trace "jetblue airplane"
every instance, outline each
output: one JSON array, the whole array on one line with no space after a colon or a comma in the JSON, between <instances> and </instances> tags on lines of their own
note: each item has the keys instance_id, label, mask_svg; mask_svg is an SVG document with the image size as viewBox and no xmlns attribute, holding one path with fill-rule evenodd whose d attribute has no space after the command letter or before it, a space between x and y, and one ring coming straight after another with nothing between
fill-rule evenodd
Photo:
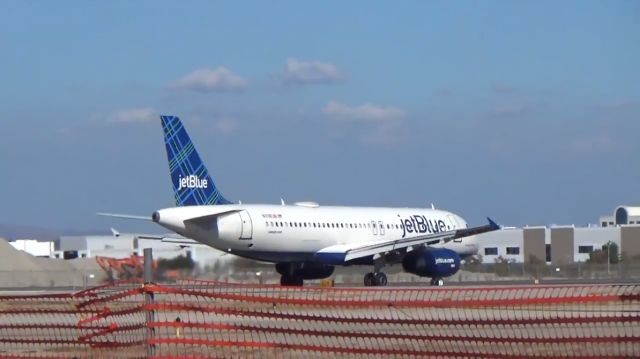
<instances>
[{"instance_id":1,"label":"jetblue airplane","mask_svg":"<svg viewBox=\"0 0 640 359\"><path fill-rule=\"evenodd\" d=\"M115 217L150 220L185 237L185 244L199 243L239 256L256 260L275 263L275 268L281 276L281 285L302 286L304 280L322 279L331 276L336 266L361 265L368 266L373 269L363 277L365 286L385 286L388 279L382 270L386 265L401 264L405 271L423 277L431 277L431 285L443 285L443 279L459 271L461 259L477 253L478 245L474 235L500 229L490 218L487 225L469 228L465 220L454 213L437 209L322 206L313 202L299 202L292 205L252 204L232 203L220 194L179 118L174 116L160 116L176 203L176 207L157 210L151 217L105 214Z\"/></svg>"}]
</instances>

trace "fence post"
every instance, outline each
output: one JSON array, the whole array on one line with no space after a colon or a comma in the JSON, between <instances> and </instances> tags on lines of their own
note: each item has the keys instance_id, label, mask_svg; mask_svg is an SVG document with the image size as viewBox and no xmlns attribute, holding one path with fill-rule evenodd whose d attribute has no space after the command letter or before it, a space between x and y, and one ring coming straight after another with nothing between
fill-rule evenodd
<instances>
[{"instance_id":1,"label":"fence post","mask_svg":"<svg viewBox=\"0 0 640 359\"><path fill-rule=\"evenodd\" d=\"M145 291L145 298L144 302L145 308L154 303L154 294L152 291L146 290L149 285L153 284L153 257L151 248L144 248L144 271L143 271ZM152 344L155 329L149 326L150 323L154 322L154 311L146 308L145 313L146 335L147 358L153 357L155 354L155 344Z\"/></svg>"}]
</instances>

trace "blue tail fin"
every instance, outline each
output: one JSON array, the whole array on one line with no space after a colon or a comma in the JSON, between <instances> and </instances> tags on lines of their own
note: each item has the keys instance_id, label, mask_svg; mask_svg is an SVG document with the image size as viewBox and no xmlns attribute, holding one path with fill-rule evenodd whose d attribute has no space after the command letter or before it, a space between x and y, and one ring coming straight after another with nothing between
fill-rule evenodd
<instances>
[{"instance_id":1,"label":"blue tail fin","mask_svg":"<svg viewBox=\"0 0 640 359\"><path fill-rule=\"evenodd\" d=\"M179 118L175 116L161 116L162 127L164 132L164 138L169 165L170 173L177 206L231 204L220 193L216 187L205 166L198 154Z\"/></svg>"}]
</instances>

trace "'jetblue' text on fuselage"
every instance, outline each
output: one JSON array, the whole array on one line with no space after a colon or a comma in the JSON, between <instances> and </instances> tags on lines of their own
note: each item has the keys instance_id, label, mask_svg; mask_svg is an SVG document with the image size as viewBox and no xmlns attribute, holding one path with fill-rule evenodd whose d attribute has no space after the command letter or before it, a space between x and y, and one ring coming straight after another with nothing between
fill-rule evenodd
<instances>
[{"instance_id":1,"label":"'jetblue' text on fuselage","mask_svg":"<svg viewBox=\"0 0 640 359\"><path fill-rule=\"evenodd\" d=\"M403 238L409 233L437 233L445 231L446 225L443 220L427 220L426 216L420 215L414 215L407 218L400 218L401 226L403 230Z\"/></svg>"}]
</instances>

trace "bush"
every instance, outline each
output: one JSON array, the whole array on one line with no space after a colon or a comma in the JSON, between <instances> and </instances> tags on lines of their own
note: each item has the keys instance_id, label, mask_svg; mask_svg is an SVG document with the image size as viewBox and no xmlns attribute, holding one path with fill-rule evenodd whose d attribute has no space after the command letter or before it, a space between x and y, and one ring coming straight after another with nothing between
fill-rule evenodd
<instances>
[{"instance_id":1,"label":"bush","mask_svg":"<svg viewBox=\"0 0 640 359\"><path fill-rule=\"evenodd\" d=\"M160 259L157 261L159 269L167 269L171 270L178 269L192 269L195 267L195 263L190 256L180 255L171 259Z\"/></svg>"}]
</instances>

